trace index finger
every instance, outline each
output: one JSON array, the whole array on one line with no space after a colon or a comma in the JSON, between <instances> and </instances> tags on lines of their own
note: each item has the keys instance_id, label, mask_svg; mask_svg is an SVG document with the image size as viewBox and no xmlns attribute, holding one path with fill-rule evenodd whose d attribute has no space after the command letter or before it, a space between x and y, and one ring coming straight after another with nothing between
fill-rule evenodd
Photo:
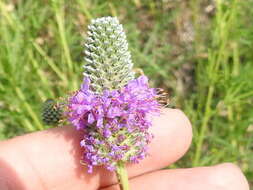
<instances>
[{"instance_id":1,"label":"index finger","mask_svg":"<svg viewBox=\"0 0 253 190\"><path fill-rule=\"evenodd\" d=\"M82 151L79 144L82 137L81 133L70 126L66 126L29 134L0 143L0 176L4 176L2 181L7 180L11 183L14 189L38 189L53 189L58 190L71 189L75 190L88 189L96 189L102 186L110 185L116 182L117 180L113 173L106 170L101 167L96 168L93 174L87 174L87 168L80 164L80 160ZM155 118L151 129L155 136L150 146L150 156L146 158L138 164L128 164L128 172L130 177L132 177L164 167L174 162L184 154L190 145L192 135L190 122L184 114L179 110L165 109L159 118Z\"/></svg>"}]
</instances>

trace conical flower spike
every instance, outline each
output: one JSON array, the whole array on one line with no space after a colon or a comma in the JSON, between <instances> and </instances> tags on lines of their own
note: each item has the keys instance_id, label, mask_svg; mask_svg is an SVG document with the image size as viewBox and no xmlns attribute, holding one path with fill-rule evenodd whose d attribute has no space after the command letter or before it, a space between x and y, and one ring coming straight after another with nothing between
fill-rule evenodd
<instances>
[{"instance_id":1,"label":"conical flower spike","mask_svg":"<svg viewBox=\"0 0 253 190\"><path fill-rule=\"evenodd\" d=\"M88 27L88 36L86 40L85 47L85 61L86 63L84 67L85 71L84 76L88 77L91 81L91 86L93 91L100 93L106 89L111 90L115 89L119 89L125 85L126 85L128 81L134 79L134 73L132 72L132 68L133 64L131 58L130 52L128 50L128 45L124 31L122 26L119 22L117 18L113 17L105 17L93 20Z\"/></svg>"}]
</instances>

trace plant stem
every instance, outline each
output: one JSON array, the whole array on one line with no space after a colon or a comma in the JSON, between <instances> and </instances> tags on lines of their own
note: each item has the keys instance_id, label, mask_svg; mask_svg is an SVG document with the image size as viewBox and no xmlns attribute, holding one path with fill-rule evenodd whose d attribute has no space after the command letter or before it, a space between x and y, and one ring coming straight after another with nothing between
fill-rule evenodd
<instances>
[{"instance_id":1,"label":"plant stem","mask_svg":"<svg viewBox=\"0 0 253 190\"><path fill-rule=\"evenodd\" d=\"M210 119L211 115L211 104L214 92L214 87L215 86L211 85L208 90L207 100L206 103L204 116L202 124L200 130L200 134L198 139L197 142L195 156L194 154L193 166L197 166L199 163L200 158L205 135L207 129L208 123Z\"/></svg>"},{"instance_id":2,"label":"plant stem","mask_svg":"<svg viewBox=\"0 0 253 190\"><path fill-rule=\"evenodd\" d=\"M117 165L117 171L116 169L118 179L120 184L120 190L130 190L129 185L127 172L124 162L120 161L119 161Z\"/></svg>"}]
</instances>

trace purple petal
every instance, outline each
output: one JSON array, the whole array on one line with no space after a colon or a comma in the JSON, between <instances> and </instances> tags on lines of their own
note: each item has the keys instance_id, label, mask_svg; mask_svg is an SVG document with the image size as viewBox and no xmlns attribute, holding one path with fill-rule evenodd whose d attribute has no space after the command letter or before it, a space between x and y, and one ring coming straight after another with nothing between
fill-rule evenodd
<instances>
[{"instance_id":1,"label":"purple petal","mask_svg":"<svg viewBox=\"0 0 253 190\"><path fill-rule=\"evenodd\" d=\"M121 115L120 110L118 107L110 107L107 113L107 117L110 118L114 118Z\"/></svg>"},{"instance_id":2,"label":"purple petal","mask_svg":"<svg viewBox=\"0 0 253 190\"><path fill-rule=\"evenodd\" d=\"M106 138L110 137L112 133L111 132L110 130L106 129L103 131L103 136Z\"/></svg>"},{"instance_id":3,"label":"purple petal","mask_svg":"<svg viewBox=\"0 0 253 190\"><path fill-rule=\"evenodd\" d=\"M92 113L91 112L88 116L88 123L91 124L95 121L95 119Z\"/></svg>"},{"instance_id":4,"label":"purple petal","mask_svg":"<svg viewBox=\"0 0 253 190\"><path fill-rule=\"evenodd\" d=\"M85 94L82 92L80 91L76 94L75 99L78 103L82 103L82 102L85 98Z\"/></svg>"},{"instance_id":5,"label":"purple petal","mask_svg":"<svg viewBox=\"0 0 253 190\"><path fill-rule=\"evenodd\" d=\"M108 90L104 90L103 93L103 97L107 98L110 94L110 91Z\"/></svg>"},{"instance_id":6,"label":"purple petal","mask_svg":"<svg viewBox=\"0 0 253 190\"><path fill-rule=\"evenodd\" d=\"M86 172L91 173L93 172L93 166L91 165L86 166L88 167L88 171Z\"/></svg>"},{"instance_id":7,"label":"purple petal","mask_svg":"<svg viewBox=\"0 0 253 190\"><path fill-rule=\"evenodd\" d=\"M141 75L143 76L140 76L137 80L140 86L141 85L147 85L148 83L148 79L145 75Z\"/></svg>"},{"instance_id":8,"label":"purple petal","mask_svg":"<svg viewBox=\"0 0 253 190\"><path fill-rule=\"evenodd\" d=\"M83 140L81 140L80 145L81 147L85 147L86 145L85 141Z\"/></svg>"},{"instance_id":9,"label":"purple petal","mask_svg":"<svg viewBox=\"0 0 253 190\"><path fill-rule=\"evenodd\" d=\"M88 92L89 91L90 81L88 77L84 77L84 78L83 82L81 86L81 90L84 92Z\"/></svg>"},{"instance_id":10,"label":"purple petal","mask_svg":"<svg viewBox=\"0 0 253 190\"><path fill-rule=\"evenodd\" d=\"M79 105L78 107L77 105L76 112L78 114L84 114L89 111L91 110L92 106L88 105Z\"/></svg>"},{"instance_id":11,"label":"purple petal","mask_svg":"<svg viewBox=\"0 0 253 190\"><path fill-rule=\"evenodd\" d=\"M102 127L103 125L103 118L99 118L97 121L97 127Z\"/></svg>"}]
</instances>

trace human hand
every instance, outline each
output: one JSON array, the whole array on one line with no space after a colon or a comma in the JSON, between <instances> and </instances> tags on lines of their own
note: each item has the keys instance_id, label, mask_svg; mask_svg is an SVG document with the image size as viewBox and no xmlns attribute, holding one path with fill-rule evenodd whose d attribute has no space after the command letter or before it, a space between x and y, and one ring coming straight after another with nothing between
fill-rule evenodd
<instances>
[{"instance_id":1,"label":"human hand","mask_svg":"<svg viewBox=\"0 0 253 190\"><path fill-rule=\"evenodd\" d=\"M94 190L98 189L109 190L118 190L117 179L114 173L100 167L95 169L92 174L88 174L85 166L81 165L80 162L82 151L79 144L82 134L73 127L65 126L67 127L59 127L14 138L6 141L0 142L0 190L70 190ZM152 129L155 137L150 145L150 155L138 164L128 164L128 171L131 189L136 190L149 190L154 189L165 190L169 189L178 190L249 190L247 181L238 167L229 163L208 167L203 167L184 169L174 169L158 170L169 165L181 158L190 146L192 135L191 125L187 118L181 111L173 109L166 109L160 117L155 119Z\"/></svg>"}]
</instances>

